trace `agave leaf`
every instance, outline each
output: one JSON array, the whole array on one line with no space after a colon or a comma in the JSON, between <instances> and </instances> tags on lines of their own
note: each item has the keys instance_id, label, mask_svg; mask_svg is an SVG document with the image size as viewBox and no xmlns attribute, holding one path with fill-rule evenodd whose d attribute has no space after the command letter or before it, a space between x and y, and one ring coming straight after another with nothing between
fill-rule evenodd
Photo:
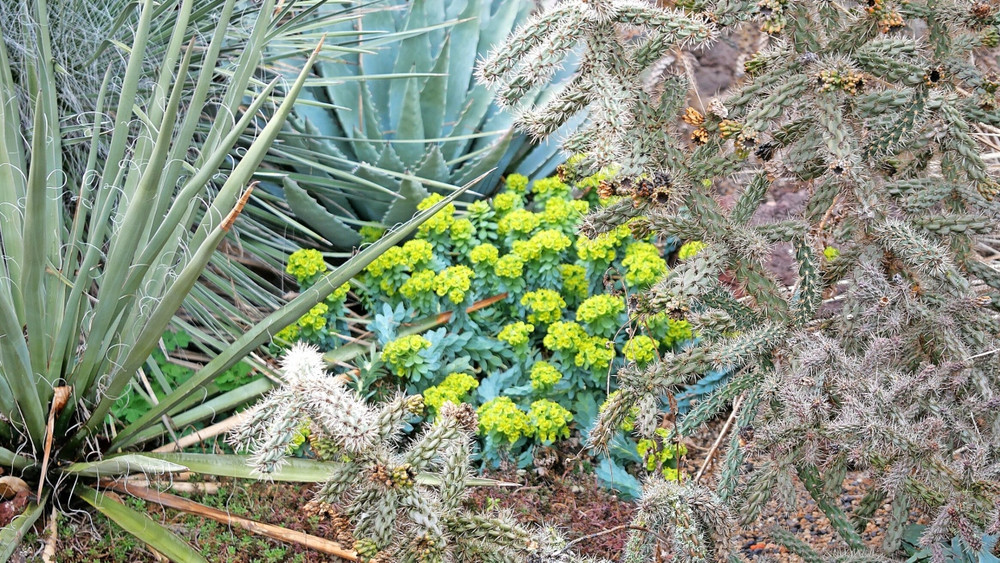
<instances>
[{"instance_id":1,"label":"agave leaf","mask_svg":"<svg viewBox=\"0 0 1000 563\"><path fill-rule=\"evenodd\" d=\"M85 486L77 486L74 491L77 496L96 508L102 513L125 530L157 551L174 561L193 562L208 562L201 554L165 527L143 514L130 508L106 495L100 492Z\"/></svg>"},{"instance_id":2,"label":"agave leaf","mask_svg":"<svg viewBox=\"0 0 1000 563\"><path fill-rule=\"evenodd\" d=\"M450 172L448 164L445 160L438 145L431 145L427 151L423 161L414 173L417 176L441 182L447 182L450 176Z\"/></svg>"},{"instance_id":3,"label":"agave leaf","mask_svg":"<svg viewBox=\"0 0 1000 563\"><path fill-rule=\"evenodd\" d=\"M447 99L447 93L450 52L450 34L445 40L431 72L440 76L429 77L424 83L420 93L420 110L424 125L423 138L429 140L443 136L443 129Z\"/></svg>"},{"instance_id":4,"label":"agave leaf","mask_svg":"<svg viewBox=\"0 0 1000 563\"><path fill-rule=\"evenodd\" d=\"M494 170L498 177L502 170L497 167L507 155L508 148L514 135L514 131L510 130L499 139L476 161L470 161L454 173L456 178L472 178L477 177L492 170Z\"/></svg>"},{"instance_id":5,"label":"agave leaf","mask_svg":"<svg viewBox=\"0 0 1000 563\"><path fill-rule=\"evenodd\" d=\"M398 75L407 73L422 72L429 72L433 66L432 49L429 34L425 32L402 40L395 49L396 57L393 68L393 73ZM388 119L389 127L382 130L386 131L395 128L399 128L398 124L406 118L411 88L416 88L419 93L419 85L413 86L408 78L404 80L393 80L388 83L389 94L388 101ZM405 22L404 31L420 29L426 26L424 6L428 0L414 0L409 7Z\"/></svg>"},{"instance_id":6,"label":"agave leaf","mask_svg":"<svg viewBox=\"0 0 1000 563\"><path fill-rule=\"evenodd\" d=\"M428 191L418 183L412 180L403 180L400 184L400 195L403 197L393 202L384 216L380 218L380 222L384 225L395 225L406 221L416 213L418 204L429 195Z\"/></svg>"},{"instance_id":7,"label":"agave leaf","mask_svg":"<svg viewBox=\"0 0 1000 563\"><path fill-rule=\"evenodd\" d=\"M93 462L81 462L71 464L59 470L65 473L81 477L103 478L108 477L114 477L136 473L153 474L175 473L190 470L186 466L156 458L143 454L124 454Z\"/></svg>"},{"instance_id":8,"label":"agave leaf","mask_svg":"<svg viewBox=\"0 0 1000 563\"><path fill-rule=\"evenodd\" d=\"M466 103L467 95L478 55L478 46L475 50L470 46L480 44L481 11L488 8L479 8L489 3L469 0L459 19L462 20L449 30L450 43L456 47L449 57L449 70L446 91L445 122L446 130L450 130L458 120L461 112ZM518 2L504 2L504 4L515 4ZM454 153L449 158L455 158Z\"/></svg>"},{"instance_id":9,"label":"agave leaf","mask_svg":"<svg viewBox=\"0 0 1000 563\"><path fill-rule=\"evenodd\" d=\"M360 244L362 239L358 232L344 224L338 217L330 213L294 181L286 178L283 183L284 193L288 204L295 215L313 227L328 241L336 248L351 248Z\"/></svg>"},{"instance_id":10,"label":"agave leaf","mask_svg":"<svg viewBox=\"0 0 1000 563\"><path fill-rule=\"evenodd\" d=\"M24 536L33 526L41 514L46 503L47 496L46 494L41 503L29 503L21 514L17 516L6 526L0 528L0 561L6 561L10 558Z\"/></svg>"},{"instance_id":11,"label":"agave leaf","mask_svg":"<svg viewBox=\"0 0 1000 563\"><path fill-rule=\"evenodd\" d=\"M424 128L421 111L420 88L417 78L410 78L405 81L405 94L402 101L402 112L399 116L396 127L395 139L416 141L424 138ZM424 154L424 143L393 143L395 151L406 165L406 170L411 170L418 165Z\"/></svg>"}]
</instances>

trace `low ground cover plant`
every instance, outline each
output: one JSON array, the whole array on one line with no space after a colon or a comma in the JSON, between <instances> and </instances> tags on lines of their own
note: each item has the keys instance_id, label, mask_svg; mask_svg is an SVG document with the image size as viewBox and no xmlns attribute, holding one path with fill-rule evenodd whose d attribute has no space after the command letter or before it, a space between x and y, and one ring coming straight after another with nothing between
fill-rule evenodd
<instances>
[{"instance_id":1,"label":"low ground cover plant","mask_svg":"<svg viewBox=\"0 0 1000 563\"><path fill-rule=\"evenodd\" d=\"M572 162L561 169L561 175L531 182L521 174L508 177L503 191L490 201L476 202L466 214L447 207L419 228L414 239L390 249L367 268L355 291L369 314L374 354L364 368L362 391L400 389L423 396L430 420L446 402L473 405L478 411L483 465L497 467L504 461L543 470L551 461L551 446L589 430L614 381L608 376L627 362L647 365L664 353L679 350L693 341L689 324L664 314L647 319L641 324L630 322L625 300L659 281L669 270L664 256L676 248L675 239L635 238L626 227L592 238L575 234L578 224L593 205L601 205L597 187L612 176L608 171L585 177L575 174ZM683 447L668 447L654 437L637 442L622 431L610 458L601 461L600 475L628 495L638 496L638 481L623 469L626 462L671 476ZM278 335L287 341L302 340L330 350L346 343L345 299L349 289L346 285ZM318 250L301 250L290 256L287 269L304 289L328 268ZM408 325L443 314L449 314L448 322L416 332ZM696 254L697 245L688 244L679 254L686 259ZM440 198L434 195L420 204L423 209Z\"/></svg>"}]
</instances>

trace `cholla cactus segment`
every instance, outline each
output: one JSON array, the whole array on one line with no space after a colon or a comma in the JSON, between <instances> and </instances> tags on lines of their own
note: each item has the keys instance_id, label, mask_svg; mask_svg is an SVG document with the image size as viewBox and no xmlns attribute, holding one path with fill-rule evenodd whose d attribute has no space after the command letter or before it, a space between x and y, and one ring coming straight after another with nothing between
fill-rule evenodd
<instances>
[{"instance_id":1,"label":"cholla cactus segment","mask_svg":"<svg viewBox=\"0 0 1000 563\"><path fill-rule=\"evenodd\" d=\"M339 505L354 526L355 548L362 561L459 561L474 553L479 561L523 561L540 556L536 533L517 524L509 514L470 513L461 506L471 469L475 433L480 423L471 405L446 402L437 407L437 416L421 435L401 449L396 439L400 427L411 415L424 410L421 397L399 395L375 409L326 373L318 349L296 344L282 360L284 384L269 395L230 437L235 446L251 450L250 462L262 475L280 470L288 444L304 421L311 421L310 444L322 444L331 469L329 479L320 487L315 502ZM554 402L538 401L530 418L507 398L485 414L485 425L499 432L513 431L522 436L531 432L530 423L547 436L561 434L572 417ZM505 425L512 410L523 418L519 427ZM463 385L470 376L453 374L455 381Z\"/></svg>"},{"instance_id":2,"label":"cholla cactus segment","mask_svg":"<svg viewBox=\"0 0 1000 563\"><path fill-rule=\"evenodd\" d=\"M694 485L684 485L654 477L646 482L632 526L639 529L631 531L622 560L629 563L652 561L655 553L665 554L679 561L725 561L736 551L730 531L733 526L732 519L725 505L708 490Z\"/></svg>"}]
</instances>

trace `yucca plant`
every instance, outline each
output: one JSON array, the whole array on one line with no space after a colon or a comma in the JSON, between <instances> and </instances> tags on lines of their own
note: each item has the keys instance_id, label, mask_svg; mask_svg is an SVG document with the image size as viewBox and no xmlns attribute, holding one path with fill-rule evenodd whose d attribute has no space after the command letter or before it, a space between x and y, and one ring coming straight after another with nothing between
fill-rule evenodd
<instances>
[{"instance_id":1,"label":"yucca plant","mask_svg":"<svg viewBox=\"0 0 1000 563\"><path fill-rule=\"evenodd\" d=\"M286 203L300 224L299 235L312 235L312 243L347 251L360 243L359 226L390 226L410 218L429 191L418 181L400 175L406 172L431 182L423 184L442 192L450 185L461 185L491 170L490 176L478 185L477 191L491 194L506 171L538 177L551 173L562 160L555 142L535 144L512 129L513 116L499 111L490 92L473 78L475 62L506 37L534 6L528 1L470 0L390 0L375 3L363 17L321 26L341 42L356 41L357 51L322 59L314 67L305 90L265 163L285 172L280 183L262 171L261 178L273 201ZM313 16L322 22L339 8L334 3L318 7ZM548 93L543 91L531 94L533 100Z\"/></svg>"},{"instance_id":2,"label":"yucca plant","mask_svg":"<svg viewBox=\"0 0 1000 563\"><path fill-rule=\"evenodd\" d=\"M31 495L27 510L0 531L0 560L6 560L48 504L67 506L72 496L82 499L171 559L196 562L204 558L171 532L100 491L108 479L139 472L152 474L184 470L248 477L244 458L123 454L131 445L163 434L197 410L207 383L268 340L271 334L301 316L441 206L426 211L410 224L369 248L240 335L205 366L131 424L122 427L107 417L112 405L132 382L145 380L143 368L158 341L228 234L252 191L251 176L281 128L317 57L315 50L275 107L265 112L278 81L259 85L252 81L267 39L288 16L294 1L277 8L274 0L265 0L241 16L248 33L239 57L227 66L219 59L229 23L242 7L236 0L205 2L182 0L168 5L145 0L122 17L134 19L122 77L106 74L88 117L86 159L64 159L65 124L80 116L67 114L57 86L62 68L53 61L50 2L36 0L23 8L18 35L32 40L19 45L0 44L0 194L0 464ZM267 122L231 169L224 167L236 143L264 112ZM324 480L329 470L300 465L284 478ZM231 398L230 407L254 395L244 388ZM204 39L197 21L219 23ZM169 35L161 44L153 38L166 29Z\"/></svg>"}]
</instances>

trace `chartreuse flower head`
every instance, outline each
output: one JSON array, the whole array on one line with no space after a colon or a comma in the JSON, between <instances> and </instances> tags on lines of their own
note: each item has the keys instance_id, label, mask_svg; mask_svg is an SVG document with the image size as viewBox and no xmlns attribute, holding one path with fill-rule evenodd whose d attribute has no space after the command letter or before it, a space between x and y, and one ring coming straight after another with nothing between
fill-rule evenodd
<instances>
[{"instance_id":1,"label":"chartreuse flower head","mask_svg":"<svg viewBox=\"0 0 1000 563\"><path fill-rule=\"evenodd\" d=\"M540 226L541 220L539 215L530 211L523 209L515 209L505 215L498 221L497 230L498 234L503 237L506 236L517 238L529 236L532 232Z\"/></svg>"},{"instance_id":2,"label":"chartreuse flower head","mask_svg":"<svg viewBox=\"0 0 1000 563\"><path fill-rule=\"evenodd\" d=\"M419 380L426 370L426 360L420 355L421 351L431 347L431 342L419 335L406 335L385 344L381 357L383 362L389 366L391 371L399 377Z\"/></svg>"},{"instance_id":3,"label":"chartreuse flower head","mask_svg":"<svg viewBox=\"0 0 1000 563\"><path fill-rule=\"evenodd\" d=\"M532 367L530 373L531 384L534 391L538 393L547 393L561 380L562 376L561 372L553 365L544 361L538 361Z\"/></svg>"},{"instance_id":4,"label":"chartreuse flower head","mask_svg":"<svg viewBox=\"0 0 1000 563\"><path fill-rule=\"evenodd\" d=\"M418 232L417 236L420 238L435 238L445 235L454 222L454 214L456 210L454 204L448 204L433 216L428 219L418 227ZM445 198L439 194L432 194L426 198L417 205L417 209L422 211L430 208L435 204Z\"/></svg>"},{"instance_id":5,"label":"chartreuse flower head","mask_svg":"<svg viewBox=\"0 0 1000 563\"><path fill-rule=\"evenodd\" d=\"M835 260L840 255L840 251L836 247L830 246L826 246L823 253L827 261L831 262Z\"/></svg>"},{"instance_id":6,"label":"chartreuse flower head","mask_svg":"<svg viewBox=\"0 0 1000 563\"><path fill-rule=\"evenodd\" d=\"M623 352L626 359L641 365L650 363L656 358L658 343L652 338L646 335L637 335L624 344Z\"/></svg>"},{"instance_id":7,"label":"chartreuse flower head","mask_svg":"<svg viewBox=\"0 0 1000 563\"><path fill-rule=\"evenodd\" d=\"M541 220L544 227L549 228L556 229L564 233L569 233L573 232L581 217L589 211L589 205L586 201L580 200L568 200L561 198L551 198L545 202L544 209L541 213Z\"/></svg>"},{"instance_id":8,"label":"chartreuse flower head","mask_svg":"<svg viewBox=\"0 0 1000 563\"><path fill-rule=\"evenodd\" d=\"M619 328L624 320L622 317L625 310L625 305L623 297L604 294L600 294L591 297L582 302L577 310L576 319L590 329L593 334L611 337Z\"/></svg>"},{"instance_id":9,"label":"chartreuse flower head","mask_svg":"<svg viewBox=\"0 0 1000 563\"><path fill-rule=\"evenodd\" d=\"M435 283L435 290L438 296L446 296L453 304L460 304L464 302L468 292L471 287L471 281L474 277L474 273L470 268L460 265L449 267L442 271L436 276Z\"/></svg>"},{"instance_id":10,"label":"chartreuse flower head","mask_svg":"<svg viewBox=\"0 0 1000 563\"><path fill-rule=\"evenodd\" d=\"M531 335L534 330L534 325L522 322L521 320L507 325L502 328L497 338L511 346L518 355L523 356L527 354Z\"/></svg>"},{"instance_id":11,"label":"chartreuse flower head","mask_svg":"<svg viewBox=\"0 0 1000 563\"><path fill-rule=\"evenodd\" d=\"M289 256L286 268L286 272L295 277L300 287L304 289L312 285L321 276L327 271L327 265L324 260L322 255L319 251L312 249L301 249L294 252Z\"/></svg>"},{"instance_id":12,"label":"chartreuse flower head","mask_svg":"<svg viewBox=\"0 0 1000 563\"><path fill-rule=\"evenodd\" d=\"M499 251L493 244L487 243L483 243L472 248L468 255L469 261L475 266L483 265L484 266L493 266L497 261L499 257Z\"/></svg>"},{"instance_id":13,"label":"chartreuse flower head","mask_svg":"<svg viewBox=\"0 0 1000 563\"><path fill-rule=\"evenodd\" d=\"M365 225L360 228L359 232L364 242L371 243L380 239L385 234L385 230L383 227L371 225Z\"/></svg>"},{"instance_id":14,"label":"chartreuse flower head","mask_svg":"<svg viewBox=\"0 0 1000 563\"><path fill-rule=\"evenodd\" d=\"M686 260L694 256L708 245L701 241L696 240L694 241L689 241L681 246L678 252L678 258L681 260Z\"/></svg>"},{"instance_id":15,"label":"chartreuse flower head","mask_svg":"<svg viewBox=\"0 0 1000 563\"><path fill-rule=\"evenodd\" d=\"M589 286L585 267L577 264L561 264L558 268L562 278L561 283L563 294L568 303L575 303L587 297Z\"/></svg>"},{"instance_id":16,"label":"chartreuse flower head","mask_svg":"<svg viewBox=\"0 0 1000 563\"><path fill-rule=\"evenodd\" d=\"M566 304L558 292L548 289L542 289L526 293L521 299L520 303L529 309L528 321L533 324L541 324L546 325L557 321L562 318Z\"/></svg>"},{"instance_id":17,"label":"chartreuse flower head","mask_svg":"<svg viewBox=\"0 0 1000 563\"><path fill-rule=\"evenodd\" d=\"M306 314L299 318L298 323L301 333L307 336L312 333L317 333L321 331L325 328L327 322L326 315L330 308L326 304L321 302L312 307Z\"/></svg>"},{"instance_id":18,"label":"chartreuse flower head","mask_svg":"<svg viewBox=\"0 0 1000 563\"><path fill-rule=\"evenodd\" d=\"M555 402L547 399L540 399L532 403L529 413L534 434L543 444L550 444L560 438L568 438L570 433L568 425L573 419L572 413Z\"/></svg>"},{"instance_id":19,"label":"chartreuse flower head","mask_svg":"<svg viewBox=\"0 0 1000 563\"><path fill-rule=\"evenodd\" d=\"M693 338L693 331L689 322L682 319L673 319L664 313L659 313L648 318L646 324L649 330L650 336L660 340L665 346L671 347Z\"/></svg>"},{"instance_id":20,"label":"chartreuse flower head","mask_svg":"<svg viewBox=\"0 0 1000 563\"><path fill-rule=\"evenodd\" d=\"M429 409L432 414L436 414L445 402L460 404L466 399L471 391L479 386L479 382L473 377L465 373L451 373L438 385L426 389L423 393L424 403Z\"/></svg>"},{"instance_id":21,"label":"chartreuse flower head","mask_svg":"<svg viewBox=\"0 0 1000 563\"><path fill-rule=\"evenodd\" d=\"M424 313L430 313L434 309L436 280L437 274L432 270L421 270L412 274L402 285L399 289L400 294L401 294L412 303L415 308Z\"/></svg>"},{"instance_id":22,"label":"chartreuse flower head","mask_svg":"<svg viewBox=\"0 0 1000 563\"><path fill-rule=\"evenodd\" d=\"M684 444L667 442L668 432L666 428L657 428L653 439L640 439L637 445L637 451L642 458L646 470L650 472L659 471L668 480L677 480L677 461L688 452Z\"/></svg>"},{"instance_id":23,"label":"chartreuse flower head","mask_svg":"<svg viewBox=\"0 0 1000 563\"><path fill-rule=\"evenodd\" d=\"M549 350L555 352L575 352L584 341L589 337L583 328L578 323L569 321L556 321L549 326L546 334L543 340L543 345Z\"/></svg>"},{"instance_id":24,"label":"chartreuse flower head","mask_svg":"<svg viewBox=\"0 0 1000 563\"><path fill-rule=\"evenodd\" d=\"M606 371L615 357L615 349L612 342L600 337L590 337L580 343L574 362L576 366L598 373Z\"/></svg>"},{"instance_id":25,"label":"chartreuse flower head","mask_svg":"<svg viewBox=\"0 0 1000 563\"><path fill-rule=\"evenodd\" d=\"M531 187L531 191L534 195L537 201L545 201L552 198L560 198L565 199L570 193L571 187L556 176L552 176L547 178L536 180Z\"/></svg>"},{"instance_id":26,"label":"chartreuse flower head","mask_svg":"<svg viewBox=\"0 0 1000 563\"><path fill-rule=\"evenodd\" d=\"M482 434L494 436L499 441L504 442L508 445L512 444L524 436L532 435L531 421L528 415L519 409L509 397L499 396L485 403L477 409L480 430Z\"/></svg>"},{"instance_id":27,"label":"chartreuse flower head","mask_svg":"<svg viewBox=\"0 0 1000 563\"><path fill-rule=\"evenodd\" d=\"M526 262L540 261L551 264L558 263L561 257L561 253L572 245L572 241L565 234L553 229L547 229L538 232L528 240L516 240L512 242L512 251L519 256Z\"/></svg>"},{"instance_id":28,"label":"chartreuse flower head","mask_svg":"<svg viewBox=\"0 0 1000 563\"><path fill-rule=\"evenodd\" d=\"M297 322L287 326L276 333L274 339L281 341L279 345L289 345L298 340L299 334L299 330Z\"/></svg>"},{"instance_id":29,"label":"chartreuse flower head","mask_svg":"<svg viewBox=\"0 0 1000 563\"><path fill-rule=\"evenodd\" d=\"M583 261L599 265L610 264L617 256L616 249L623 241L631 235L631 231L627 225L622 225L612 230L599 235L592 239L582 235L578 237L576 245L579 258Z\"/></svg>"},{"instance_id":30,"label":"chartreuse flower head","mask_svg":"<svg viewBox=\"0 0 1000 563\"><path fill-rule=\"evenodd\" d=\"M632 287L648 287L661 279L668 271L666 262L660 255L659 249L655 245L642 241L629 244L625 251L625 257L621 264L627 268L625 278L628 285Z\"/></svg>"},{"instance_id":31,"label":"chartreuse flower head","mask_svg":"<svg viewBox=\"0 0 1000 563\"><path fill-rule=\"evenodd\" d=\"M452 245L453 250L462 254L467 253L476 243L476 229L471 221L465 218L459 218L454 221L449 230L449 235Z\"/></svg>"},{"instance_id":32,"label":"chartreuse flower head","mask_svg":"<svg viewBox=\"0 0 1000 563\"><path fill-rule=\"evenodd\" d=\"M529 181L529 180L526 176L519 174L512 174L506 177L505 185L506 189L515 193L522 194L526 191Z\"/></svg>"},{"instance_id":33,"label":"chartreuse flower head","mask_svg":"<svg viewBox=\"0 0 1000 563\"><path fill-rule=\"evenodd\" d=\"M503 217L515 210L523 208L523 203L522 196L516 193L508 192L504 192L496 195L493 199L493 207L497 217Z\"/></svg>"},{"instance_id":34,"label":"chartreuse flower head","mask_svg":"<svg viewBox=\"0 0 1000 563\"><path fill-rule=\"evenodd\" d=\"M424 240L415 239L406 242L401 246L402 251L401 258L407 269L411 271L426 266L434 260L433 247L430 243Z\"/></svg>"},{"instance_id":35,"label":"chartreuse flower head","mask_svg":"<svg viewBox=\"0 0 1000 563\"><path fill-rule=\"evenodd\" d=\"M500 281L503 288L513 296L520 293L524 288L526 284L524 277L524 262L521 257L516 254L509 254L499 258L494 266L494 273Z\"/></svg>"}]
</instances>

